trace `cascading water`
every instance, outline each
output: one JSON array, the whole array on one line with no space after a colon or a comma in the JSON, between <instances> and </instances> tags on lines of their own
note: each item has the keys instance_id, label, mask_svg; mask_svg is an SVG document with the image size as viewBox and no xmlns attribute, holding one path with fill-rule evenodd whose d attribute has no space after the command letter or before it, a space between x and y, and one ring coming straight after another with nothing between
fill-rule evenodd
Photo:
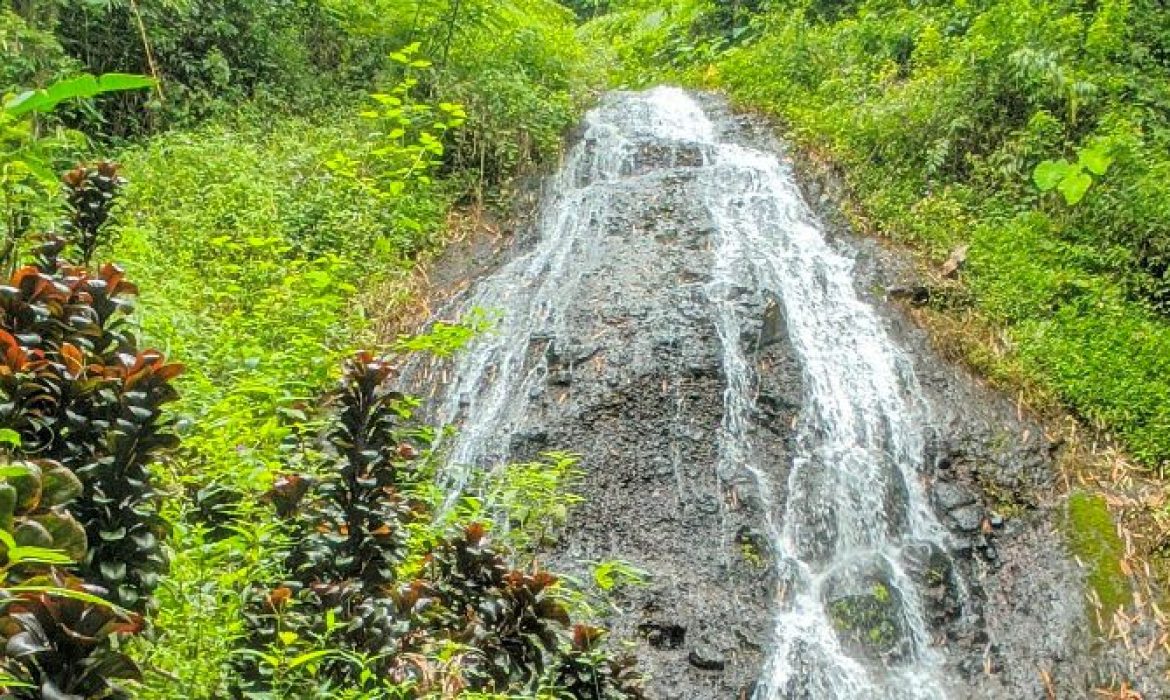
<instances>
[{"instance_id":1,"label":"cascading water","mask_svg":"<svg viewBox=\"0 0 1170 700\"><path fill-rule=\"evenodd\" d=\"M546 345L563 336L564 310L574 301L593 256L605 254L593 240L617 188L645 175L639 168L640 149L657 148L670 154L667 164L694 168L705 211L713 222L710 274L704 291L721 345L722 374L726 383L720 444L720 475L745 468L756 477L766 510L769 543L780 572L772 653L755 692L755 700L909 698L921 700L948 697L943 654L934 648L912 563L923 551L942 552L946 535L928 504L921 478L929 416L909 361L887 335L876 312L855 292L851 259L835 251L826 240L787 169L772 154L721 141L718 128L695 100L679 89L660 88L645 93L614 95L587 117L584 134L552 184L538 224L540 238L533 248L479 283L465 305L500 312L498 326L458 360L437 418L461 428L448 445L450 486L463 489L471 469L507 460L510 436L524 424L526 401L548 377ZM804 401L797 427L793 465L759 463L748 430L756 415L755 350L743 346L751 325L738 302L744 291L776 299L804 381ZM783 503L776 502L778 480L786 480Z\"/></svg>"},{"instance_id":2,"label":"cascading water","mask_svg":"<svg viewBox=\"0 0 1170 700\"><path fill-rule=\"evenodd\" d=\"M464 486L471 468L507 457L507 438L521 422L525 407L521 399L546 377L543 362L532 362L531 344L556 338L563 310L574 298L584 260L598 251L589 238L606 215L612 194L611 183L635 170L636 148L648 142L693 140L696 126L711 130L700 108L680 90L662 90L622 100L610 109L595 110L586 117L584 136L571 152L552 184L537 227L542 237L534 250L518 257L479 284L464 308L499 312L493 331L479 340L471 351L463 355L454 370L455 384L448 389L437 415L442 423L461 425L460 431L448 448L448 479L456 491Z\"/></svg>"},{"instance_id":3,"label":"cascading water","mask_svg":"<svg viewBox=\"0 0 1170 700\"><path fill-rule=\"evenodd\" d=\"M853 287L852 263L829 247L789 173L773 155L728 144L717 145L706 183L720 238L709 298L723 309L716 315L729 387L725 399L724 460L751 459L743 450L744 426L752 414L752 364L738 340L742 334L734 303L735 290L746 286L775 294L782 304L788 336L802 364L806 395L797 435L797 455L787 480L787 502L770 535L783 572L773 656L756 695L759 700L787 697L828 698L945 698L940 654L932 649L921 603L903 563L906 547L942 545L943 533L927 503L918 475L925 453L926 414L909 360L888 338L874 310L859 299ZM863 624L873 643L890 664L879 670L851 657L842 646L837 627ZM771 491L765 466L753 466L766 497Z\"/></svg>"}]
</instances>

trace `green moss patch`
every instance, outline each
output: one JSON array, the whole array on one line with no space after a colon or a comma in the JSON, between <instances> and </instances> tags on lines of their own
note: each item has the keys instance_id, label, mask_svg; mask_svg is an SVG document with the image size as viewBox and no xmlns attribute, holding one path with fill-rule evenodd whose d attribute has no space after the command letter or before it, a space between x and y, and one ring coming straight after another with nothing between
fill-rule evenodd
<instances>
[{"instance_id":1,"label":"green moss patch","mask_svg":"<svg viewBox=\"0 0 1170 700\"><path fill-rule=\"evenodd\" d=\"M1121 569L1121 561L1124 555L1124 548L1105 500L1102 496L1083 492L1075 492L1069 497L1064 527L1068 544L1072 552L1088 568L1087 582L1107 613L1132 602L1132 593L1128 579Z\"/></svg>"}]
</instances>

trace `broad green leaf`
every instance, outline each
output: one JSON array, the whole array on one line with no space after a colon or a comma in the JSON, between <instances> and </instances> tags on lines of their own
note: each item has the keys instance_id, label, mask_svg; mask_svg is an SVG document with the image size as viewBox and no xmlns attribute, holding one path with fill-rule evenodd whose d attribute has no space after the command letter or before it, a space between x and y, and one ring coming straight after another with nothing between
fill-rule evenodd
<instances>
[{"instance_id":1,"label":"broad green leaf","mask_svg":"<svg viewBox=\"0 0 1170 700\"><path fill-rule=\"evenodd\" d=\"M1099 176L1104 175L1112 163L1113 159L1104 147L1098 146L1099 147L1083 149L1078 153L1078 161L1083 167L1092 173Z\"/></svg>"},{"instance_id":2,"label":"broad green leaf","mask_svg":"<svg viewBox=\"0 0 1170 700\"><path fill-rule=\"evenodd\" d=\"M25 92L7 101L4 105L4 109L10 116L19 117L34 112L48 112L64 101L72 99L82 99L96 96L103 93L145 88L156 84L153 79L142 76L117 73L110 73L97 77L87 74L55 82L45 89Z\"/></svg>"},{"instance_id":3,"label":"broad green leaf","mask_svg":"<svg viewBox=\"0 0 1170 700\"><path fill-rule=\"evenodd\" d=\"M1074 205L1081 201L1092 184L1092 178L1089 174L1082 171L1077 171L1064 179L1057 187L1069 205Z\"/></svg>"},{"instance_id":4,"label":"broad green leaf","mask_svg":"<svg viewBox=\"0 0 1170 700\"><path fill-rule=\"evenodd\" d=\"M74 563L80 557L72 557L65 553L52 549L40 547L26 547L19 546L8 549L7 555L11 564L22 563L65 565Z\"/></svg>"},{"instance_id":5,"label":"broad green leaf","mask_svg":"<svg viewBox=\"0 0 1170 700\"><path fill-rule=\"evenodd\" d=\"M86 592L54 586L34 585L5 586L6 593L18 595L23 594L45 595L76 600L108 608L121 617L128 618L132 616L131 612L100 597ZM0 607L14 602L18 602L18 598L0 598Z\"/></svg>"},{"instance_id":6,"label":"broad green leaf","mask_svg":"<svg viewBox=\"0 0 1170 700\"><path fill-rule=\"evenodd\" d=\"M61 552L70 560L79 561L85 556L87 548L87 536L85 530L80 523L69 514L59 514L55 512L37 516L33 519L52 535L52 548Z\"/></svg>"},{"instance_id":7,"label":"broad green leaf","mask_svg":"<svg viewBox=\"0 0 1170 700\"><path fill-rule=\"evenodd\" d=\"M318 660L326 658L334 654L332 650L316 650L298 656L290 660L287 665L289 670L305 664Z\"/></svg>"},{"instance_id":8,"label":"broad green leaf","mask_svg":"<svg viewBox=\"0 0 1170 700\"><path fill-rule=\"evenodd\" d=\"M19 433L8 428L0 428L0 445L7 445L13 447L19 448L21 444L21 437Z\"/></svg>"},{"instance_id":9,"label":"broad green leaf","mask_svg":"<svg viewBox=\"0 0 1170 700\"><path fill-rule=\"evenodd\" d=\"M0 484L0 533L7 534L6 530L12 529L17 499L17 490L8 484Z\"/></svg>"},{"instance_id":10,"label":"broad green leaf","mask_svg":"<svg viewBox=\"0 0 1170 700\"><path fill-rule=\"evenodd\" d=\"M105 73L98 79L99 91L104 92L124 91L154 87L157 81L152 78L142 75L119 73Z\"/></svg>"},{"instance_id":11,"label":"broad green leaf","mask_svg":"<svg viewBox=\"0 0 1170 700\"><path fill-rule=\"evenodd\" d=\"M7 483L17 490L16 512L27 512L37 509L42 495L43 480L42 471L37 465L30 462L24 462L8 465L22 470L20 474L9 474L4 477Z\"/></svg>"},{"instance_id":12,"label":"broad green leaf","mask_svg":"<svg viewBox=\"0 0 1170 700\"><path fill-rule=\"evenodd\" d=\"M49 548L53 547L53 536L42 524L29 520L22 520L17 525L12 534L18 546L23 547Z\"/></svg>"},{"instance_id":13,"label":"broad green leaf","mask_svg":"<svg viewBox=\"0 0 1170 700\"><path fill-rule=\"evenodd\" d=\"M35 686L18 680L14 677L5 672L0 672L0 687L11 688L34 688Z\"/></svg>"},{"instance_id":14,"label":"broad green leaf","mask_svg":"<svg viewBox=\"0 0 1170 700\"><path fill-rule=\"evenodd\" d=\"M62 465L56 465L45 471L43 477L43 484L41 501L43 506L50 507L65 505L81 495L83 491L83 486L79 478L70 470Z\"/></svg>"},{"instance_id":15,"label":"broad green leaf","mask_svg":"<svg viewBox=\"0 0 1170 700\"><path fill-rule=\"evenodd\" d=\"M1046 160L1037 165L1033 173L1033 181L1041 191L1050 191L1058 187L1063 180L1069 175L1073 167L1066 159Z\"/></svg>"},{"instance_id":16,"label":"broad green leaf","mask_svg":"<svg viewBox=\"0 0 1170 700\"><path fill-rule=\"evenodd\" d=\"M50 109L61 102L72 98L85 98L93 96L100 92L99 80L91 74L83 74L77 77L58 81L43 90L44 109Z\"/></svg>"}]
</instances>

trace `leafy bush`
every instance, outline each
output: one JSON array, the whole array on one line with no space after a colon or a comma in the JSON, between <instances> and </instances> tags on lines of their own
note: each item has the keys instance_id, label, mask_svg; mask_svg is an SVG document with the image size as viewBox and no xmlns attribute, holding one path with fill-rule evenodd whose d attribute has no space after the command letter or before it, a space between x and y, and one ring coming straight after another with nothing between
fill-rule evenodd
<instances>
[{"instance_id":1,"label":"leafy bush","mask_svg":"<svg viewBox=\"0 0 1170 700\"><path fill-rule=\"evenodd\" d=\"M85 141L84 136L59 126L51 115L61 104L102 94L138 89L152 82L137 75L109 74L97 77L83 73L75 77L56 81L44 88L23 90L17 94L0 94L0 202L4 212L0 220L0 270L6 274L12 270L25 252L22 248L30 234L49 229L59 215L60 207L57 198L59 184L53 168ZM91 233L95 235L106 219L95 221Z\"/></svg>"},{"instance_id":2,"label":"leafy bush","mask_svg":"<svg viewBox=\"0 0 1170 700\"><path fill-rule=\"evenodd\" d=\"M44 270L29 266L18 270L0 292L0 392L3 408L0 416L11 452L38 458L0 466L0 528L5 578L16 577L20 586L4 589L0 633L5 648L0 658L7 698L126 697L115 682L140 678L139 668L117 648L113 640L142 630L142 619L103 601L106 596L143 610L166 562L160 550L161 529L148 467L162 449L174 446L158 407L175 397L169 382L180 368L165 364L158 352L137 352L131 337L120 330L124 296L132 289L110 265L98 275L59 262L51 252L43 256ZM75 562L94 585L50 567Z\"/></svg>"},{"instance_id":3,"label":"leafy bush","mask_svg":"<svg viewBox=\"0 0 1170 700\"><path fill-rule=\"evenodd\" d=\"M109 221L114 202L126 181L119 173L119 165L108 161L91 164L82 164L62 177L67 193L67 204L69 215L66 228L67 233L77 247L81 265L90 265L98 244L102 241L103 229Z\"/></svg>"},{"instance_id":4,"label":"leafy bush","mask_svg":"<svg viewBox=\"0 0 1170 700\"><path fill-rule=\"evenodd\" d=\"M160 409L178 396L169 382L182 370L178 365L168 365L157 351L138 351L121 317L135 288L124 281L122 271L109 264L98 274L50 260L48 273L32 266L19 269L0 291L0 345L5 357L0 386L5 398L0 418L20 438L19 453L58 460L78 475L84 486L83 496L72 508L87 530L90 546L84 562L87 577L103 584L119 603L138 609L144 608L166 562L159 543L163 532L149 468L160 452L177 444Z\"/></svg>"},{"instance_id":5,"label":"leafy bush","mask_svg":"<svg viewBox=\"0 0 1170 700\"><path fill-rule=\"evenodd\" d=\"M41 87L80 70L80 64L66 54L52 33L32 27L18 14L5 7L0 9L0 59L0 91L6 91L15 86L26 86Z\"/></svg>"},{"instance_id":6,"label":"leafy bush","mask_svg":"<svg viewBox=\"0 0 1170 700\"><path fill-rule=\"evenodd\" d=\"M14 595L5 594L3 611L0 615L0 635L5 641L4 655L0 660L0 670L9 675L3 697L15 700L51 700L59 698L80 698L87 700L131 697L117 681L141 679L141 670L127 655L115 649L113 640L138 633L142 628L141 617L126 614L101 601L104 589L84 583L79 579L56 573L44 580L32 582L50 590L21 592Z\"/></svg>"},{"instance_id":7,"label":"leafy bush","mask_svg":"<svg viewBox=\"0 0 1170 700\"><path fill-rule=\"evenodd\" d=\"M599 646L600 631L580 625L568 639L569 611L558 589L557 577L534 566L528 572L511 567L507 550L493 544L483 521L447 526L435 523L434 510L442 495L435 494L417 442L422 434L410 424L411 412L404 396L390 388L396 371L390 362L362 353L347 363L342 386L335 399L337 413L325 435L330 447L315 484L309 475L290 474L279 479L268 499L296 524L287 566L295 578L267 591L256 591L249 615L251 648L239 666L237 697L278 692L287 695L323 687L360 687L372 676L392 680L400 697L426 697L439 689L530 694L554 687L574 698L641 698L640 680L629 662L616 660Z\"/></svg>"}]
</instances>

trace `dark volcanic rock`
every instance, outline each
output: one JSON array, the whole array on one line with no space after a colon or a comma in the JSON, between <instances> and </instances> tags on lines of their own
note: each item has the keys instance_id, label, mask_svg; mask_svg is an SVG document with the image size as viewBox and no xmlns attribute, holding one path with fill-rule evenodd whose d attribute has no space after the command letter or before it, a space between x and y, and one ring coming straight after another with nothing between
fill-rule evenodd
<instances>
[{"instance_id":1,"label":"dark volcanic rock","mask_svg":"<svg viewBox=\"0 0 1170 700\"><path fill-rule=\"evenodd\" d=\"M749 698L766 662L779 583L794 573L772 557L766 519L781 515L802 403L802 375L775 297L744 288L730 290L742 330L738 342L756 365L755 403L743 447L772 485L771 514L752 473L720 460L719 443L726 380L708 292L715 225L695 185L705 152L692 144L635 142L620 179L605 184L605 210L591 213L588 249L573 249L574 294L552 330L532 327L524 367L535 381L507 400L523 407L523 419L509 429L506 458L528 460L551 448L578 453L585 477L569 531L546 562L588 579L587 562L620 558L652 574L648 585L617 591L613 639L635 641L653 699L710 700ZM885 289L904 289L910 303L929 302L903 260L868 241L854 239L832 208L837 186L831 178L806 178L807 199L819 205L832 241L857 261L857 290L880 311L888 331L911 357L929 409L926 465L920 478L939 522L951 531L943 547L912 541L902 543L900 557L920 596L920 608L955 680L952 698L1043 698L1047 693L1039 668L1053 678L1059 697L1086 697L1104 672L1092 651L1079 569L1058 544L1049 448L1039 427L1018 417L1016 407L939 359L925 338L886 298ZM841 644L866 664L896 666L907 661L905 601L879 561L832 580L825 601ZM729 116L720 102L704 98L716 119L737 141L779 150L761 122ZM834 546L835 513L825 507L815 528L818 538L796 543L813 562ZM884 495L891 512L906 512L908 484L892 478ZM823 700L795 679L784 698ZM517 253L532 242L530 236L519 239ZM890 529L902 532L905 523L894 518Z\"/></svg>"}]
</instances>

